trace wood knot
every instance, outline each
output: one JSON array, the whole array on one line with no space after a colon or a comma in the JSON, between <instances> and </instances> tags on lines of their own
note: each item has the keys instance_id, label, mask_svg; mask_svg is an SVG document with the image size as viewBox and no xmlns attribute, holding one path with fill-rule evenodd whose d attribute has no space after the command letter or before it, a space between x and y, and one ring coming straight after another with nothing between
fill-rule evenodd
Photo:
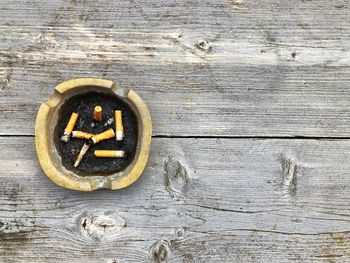
<instances>
[{"instance_id":1,"label":"wood knot","mask_svg":"<svg viewBox=\"0 0 350 263\"><path fill-rule=\"evenodd\" d=\"M3 61L3 65L1 69L0 70L0 92L4 91L8 89L9 89L11 80L12 79L13 67L14 62L17 57L17 56L11 53L5 53L3 54L5 58Z\"/></svg>"},{"instance_id":2,"label":"wood knot","mask_svg":"<svg viewBox=\"0 0 350 263\"><path fill-rule=\"evenodd\" d=\"M119 233L122 230L127 226L126 221L115 212L106 212L98 211L91 214L84 213L79 219L78 222L79 223L81 232L83 235L95 240L99 241L103 239L112 239L116 237Z\"/></svg>"},{"instance_id":3,"label":"wood knot","mask_svg":"<svg viewBox=\"0 0 350 263\"><path fill-rule=\"evenodd\" d=\"M152 258L153 262L160 263L167 262L168 258L170 257L171 251L170 245L169 241L165 240L160 240L153 244L150 251L151 256L151 260Z\"/></svg>"},{"instance_id":4,"label":"wood knot","mask_svg":"<svg viewBox=\"0 0 350 263\"><path fill-rule=\"evenodd\" d=\"M15 219L10 219L7 221L0 222L0 239L1 241L1 236L8 236L14 238L17 236L24 236L28 235L36 230L36 226L37 226L35 218L33 218L27 217L29 218Z\"/></svg>"},{"instance_id":5,"label":"wood knot","mask_svg":"<svg viewBox=\"0 0 350 263\"><path fill-rule=\"evenodd\" d=\"M297 186L297 166L295 160L292 158L287 158L284 156L282 156L280 162L281 160L282 178L282 186L283 190L293 196L296 194Z\"/></svg>"},{"instance_id":6,"label":"wood knot","mask_svg":"<svg viewBox=\"0 0 350 263\"><path fill-rule=\"evenodd\" d=\"M200 50L205 52L208 53L212 51L212 47L211 46L206 40L202 39L198 41L195 46Z\"/></svg>"},{"instance_id":7,"label":"wood knot","mask_svg":"<svg viewBox=\"0 0 350 263\"><path fill-rule=\"evenodd\" d=\"M184 238L186 234L185 229L181 227L177 228L174 230L175 237L180 240Z\"/></svg>"},{"instance_id":8,"label":"wood knot","mask_svg":"<svg viewBox=\"0 0 350 263\"><path fill-rule=\"evenodd\" d=\"M174 160L170 157L166 159L164 163L165 175L166 183L165 181L167 191L169 192L172 197L178 197L182 196L183 193L185 193L190 183L190 179L188 176L187 170L185 168L179 161Z\"/></svg>"}]
</instances>

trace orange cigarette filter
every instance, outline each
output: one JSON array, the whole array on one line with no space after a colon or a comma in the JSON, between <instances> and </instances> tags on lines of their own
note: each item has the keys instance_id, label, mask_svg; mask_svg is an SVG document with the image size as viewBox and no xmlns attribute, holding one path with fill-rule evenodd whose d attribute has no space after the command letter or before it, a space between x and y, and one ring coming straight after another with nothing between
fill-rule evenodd
<instances>
[{"instance_id":1,"label":"orange cigarette filter","mask_svg":"<svg viewBox=\"0 0 350 263\"><path fill-rule=\"evenodd\" d=\"M122 119L122 111L120 110L116 110L115 112L115 116L116 132L116 139L117 141L121 141L123 139L124 135L124 131Z\"/></svg>"},{"instance_id":2,"label":"orange cigarette filter","mask_svg":"<svg viewBox=\"0 0 350 263\"><path fill-rule=\"evenodd\" d=\"M115 136L114 130L113 129L109 129L105 131L92 137L91 138L91 139L93 142L95 144L99 142L104 140L109 139Z\"/></svg>"},{"instance_id":3,"label":"orange cigarette filter","mask_svg":"<svg viewBox=\"0 0 350 263\"><path fill-rule=\"evenodd\" d=\"M97 121L101 121L102 119L102 107L100 106L96 106L94 109L93 115L93 119Z\"/></svg>"},{"instance_id":4,"label":"orange cigarette filter","mask_svg":"<svg viewBox=\"0 0 350 263\"><path fill-rule=\"evenodd\" d=\"M86 139L90 139L92 137L96 135L80 131L72 131L72 136L73 138Z\"/></svg>"},{"instance_id":5,"label":"orange cigarette filter","mask_svg":"<svg viewBox=\"0 0 350 263\"><path fill-rule=\"evenodd\" d=\"M95 157L105 158L109 158L124 157L124 151L120 150L95 150L94 153Z\"/></svg>"},{"instance_id":6,"label":"orange cigarette filter","mask_svg":"<svg viewBox=\"0 0 350 263\"><path fill-rule=\"evenodd\" d=\"M61 138L62 141L67 142L69 141L69 138L72 132L77 121L79 115L77 113L73 112L65 129L64 132L63 136Z\"/></svg>"}]
</instances>

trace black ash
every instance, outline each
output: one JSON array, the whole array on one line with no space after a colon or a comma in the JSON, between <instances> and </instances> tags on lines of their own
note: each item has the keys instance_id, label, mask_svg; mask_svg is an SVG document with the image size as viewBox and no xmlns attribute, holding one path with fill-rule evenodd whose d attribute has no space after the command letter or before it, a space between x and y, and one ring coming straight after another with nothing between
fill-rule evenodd
<instances>
[{"instance_id":1,"label":"black ash","mask_svg":"<svg viewBox=\"0 0 350 263\"><path fill-rule=\"evenodd\" d=\"M61 107L58 114L59 118L58 123L55 128L55 134L54 138L57 149L62 159L62 164L68 169L82 176L101 175L107 175L124 170L134 159L138 140L138 130L137 119L134 113L128 104L115 96L95 92L91 92L86 94L73 96L64 103ZM122 141L116 141L115 137L90 146L90 148L77 168L73 166L76 159L82 147L86 140L82 139L71 138L69 142L65 143L60 140L61 137L72 113L75 112L79 114L78 121L73 129L86 132L93 134L98 134L110 128L115 129L114 110L122 110L123 123L125 136ZM94 156L94 150L124 150L126 156L122 158L98 158ZM100 105L103 109L102 121L98 122L93 120L93 110L96 105Z\"/></svg>"}]
</instances>

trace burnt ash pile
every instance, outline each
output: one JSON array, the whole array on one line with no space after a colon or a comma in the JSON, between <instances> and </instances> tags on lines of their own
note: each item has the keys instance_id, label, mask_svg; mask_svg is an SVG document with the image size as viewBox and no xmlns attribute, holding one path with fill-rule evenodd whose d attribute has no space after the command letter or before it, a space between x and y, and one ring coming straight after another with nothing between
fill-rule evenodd
<instances>
[{"instance_id":1,"label":"burnt ash pile","mask_svg":"<svg viewBox=\"0 0 350 263\"><path fill-rule=\"evenodd\" d=\"M63 166L72 171L82 176L101 175L107 175L122 171L131 163L135 156L138 139L138 133L137 118L129 105L117 97L100 93L92 92L86 94L73 96L62 105L58 113L58 122L55 128L54 140L58 151L62 159ZM124 131L124 137L122 141L116 141L116 137L102 141L90 147L78 167L75 168L73 165L82 147L86 140L82 139L72 138L66 143L61 141L60 139L72 113L73 112L79 113L79 117L74 129L93 134L98 134L111 128L115 131L114 110L121 110L122 114ZM94 156L94 150L123 150L126 155L122 158L98 158ZM102 120L98 122L93 119L93 112L96 105L101 105L103 112Z\"/></svg>"}]
</instances>

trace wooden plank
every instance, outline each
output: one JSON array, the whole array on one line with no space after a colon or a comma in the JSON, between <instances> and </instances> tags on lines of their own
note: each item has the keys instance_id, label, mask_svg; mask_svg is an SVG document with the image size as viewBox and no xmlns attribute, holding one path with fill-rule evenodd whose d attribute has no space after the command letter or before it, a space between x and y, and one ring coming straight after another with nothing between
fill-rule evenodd
<instances>
[{"instance_id":1,"label":"wooden plank","mask_svg":"<svg viewBox=\"0 0 350 263\"><path fill-rule=\"evenodd\" d=\"M186 139L154 138L151 157L143 176L132 187L119 191L98 191L90 193L77 192L63 189L55 185L43 174L36 159L33 137L0 137L0 257L2 262L71 262L72 256L76 262L233 262L346 262L350 256L350 205L348 199L350 191L350 140L213 139Z\"/></svg>"},{"instance_id":2,"label":"wooden plank","mask_svg":"<svg viewBox=\"0 0 350 263\"><path fill-rule=\"evenodd\" d=\"M0 43L0 134L32 135L35 116L40 103L46 100L51 94L54 86L65 80L77 77L101 77L118 81L122 87L134 88L148 103L153 118L155 135L178 136L287 136L350 137L350 105L349 78L350 74L349 2L345 0L331 1L222 0L218 1L109 1L11 1L1 0Z\"/></svg>"}]
</instances>

